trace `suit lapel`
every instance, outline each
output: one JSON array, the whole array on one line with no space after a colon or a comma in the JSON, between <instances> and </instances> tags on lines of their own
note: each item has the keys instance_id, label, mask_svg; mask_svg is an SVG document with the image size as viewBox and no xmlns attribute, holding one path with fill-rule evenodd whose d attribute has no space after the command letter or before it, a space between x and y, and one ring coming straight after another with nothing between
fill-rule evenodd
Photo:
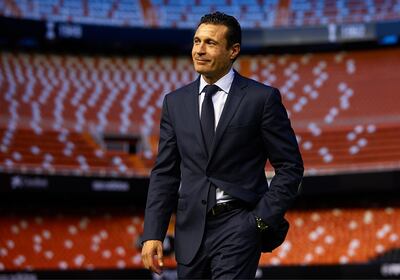
<instances>
[{"instance_id":1,"label":"suit lapel","mask_svg":"<svg viewBox=\"0 0 400 280\"><path fill-rule=\"evenodd\" d=\"M204 154L207 156L207 152L203 138L201 128L201 126L199 114L199 95L198 95L200 79L199 78L187 87L187 96L186 100L188 111L188 117L190 121L191 127L193 128L195 135L195 137L197 141L202 148Z\"/></svg>"},{"instance_id":2,"label":"suit lapel","mask_svg":"<svg viewBox=\"0 0 400 280\"><path fill-rule=\"evenodd\" d=\"M222 112L220 120L219 120L214 139L208 162L209 163L216 150L221 139L227 127L235 113L245 94L244 88L248 85L245 79L235 71L235 76L232 85ZM201 136L201 130L200 133Z\"/></svg>"}]
</instances>

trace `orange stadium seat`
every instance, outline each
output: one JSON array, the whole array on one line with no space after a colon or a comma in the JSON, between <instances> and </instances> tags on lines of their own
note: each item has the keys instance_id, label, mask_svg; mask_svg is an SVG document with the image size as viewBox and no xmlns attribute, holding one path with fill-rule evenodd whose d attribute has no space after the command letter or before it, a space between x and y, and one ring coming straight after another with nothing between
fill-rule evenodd
<instances>
[{"instance_id":1,"label":"orange stadium seat","mask_svg":"<svg viewBox=\"0 0 400 280\"><path fill-rule=\"evenodd\" d=\"M143 215L136 211L128 210L120 212L98 209L85 214L70 213L61 211L50 213L43 210L33 214L10 213L1 215L0 242L0 270L41 269L71 269L142 268L140 249L137 245L138 239L143 231ZM266 266L282 264L291 265L351 264L365 262L386 251L400 246L400 226L397 222L400 218L400 208L396 207L377 208L343 208L289 211L287 217L292 225L286 240L279 248L272 253L263 254L259 265ZM168 256L165 261L167 267L175 267L174 256ZM173 221L168 234L173 235Z\"/></svg>"}]
</instances>

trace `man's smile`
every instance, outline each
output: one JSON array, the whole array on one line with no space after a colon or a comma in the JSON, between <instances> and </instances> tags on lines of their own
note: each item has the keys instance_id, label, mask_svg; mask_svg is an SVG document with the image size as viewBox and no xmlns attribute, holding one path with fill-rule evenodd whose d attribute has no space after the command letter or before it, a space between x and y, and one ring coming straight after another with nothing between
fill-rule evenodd
<instances>
[{"instance_id":1,"label":"man's smile","mask_svg":"<svg viewBox=\"0 0 400 280\"><path fill-rule=\"evenodd\" d=\"M204 64L210 62L210 60L202 59L195 59L196 62L200 64Z\"/></svg>"}]
</instances>

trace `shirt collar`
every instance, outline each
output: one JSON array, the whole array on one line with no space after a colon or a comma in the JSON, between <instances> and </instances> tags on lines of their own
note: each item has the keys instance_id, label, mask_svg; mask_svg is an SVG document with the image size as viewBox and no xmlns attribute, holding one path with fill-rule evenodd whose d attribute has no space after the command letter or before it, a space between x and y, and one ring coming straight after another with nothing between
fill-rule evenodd
<instances>
[{"instance_id":1,"label":"shirt collar","mask_svg":"<svg viewBox=\"0 0 400 280\"><path fill-rule=\"evenodd\" d=\"M229 72L218 80L218 81L214 83L216 85L223 91L226 93L229 93L234 77L234 72L232 68L231 68ZM205 81L203 76L201 74L200 79L199 94L201 94L202 93L205 86L209 84Z\"/></svg>"}]
</instances>

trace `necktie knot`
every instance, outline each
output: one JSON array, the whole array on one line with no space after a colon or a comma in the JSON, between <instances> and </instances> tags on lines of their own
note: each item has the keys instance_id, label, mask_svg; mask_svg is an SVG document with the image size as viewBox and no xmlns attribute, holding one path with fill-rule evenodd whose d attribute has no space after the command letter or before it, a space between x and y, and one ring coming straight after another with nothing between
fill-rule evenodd
<instances>
[{"instance_id":1,"label":"necktie knot","mask_svg":"<svg viewBox=\"0 0 400 280\"><path fill-rule=\"evenodd\" d=\"M220 90L220 88L216 85L212 84L214 85L206 85L203 90L204 93L205 91L205 97L207 98L211 98L216 92Z\"/></svg>"}]
</instances>

